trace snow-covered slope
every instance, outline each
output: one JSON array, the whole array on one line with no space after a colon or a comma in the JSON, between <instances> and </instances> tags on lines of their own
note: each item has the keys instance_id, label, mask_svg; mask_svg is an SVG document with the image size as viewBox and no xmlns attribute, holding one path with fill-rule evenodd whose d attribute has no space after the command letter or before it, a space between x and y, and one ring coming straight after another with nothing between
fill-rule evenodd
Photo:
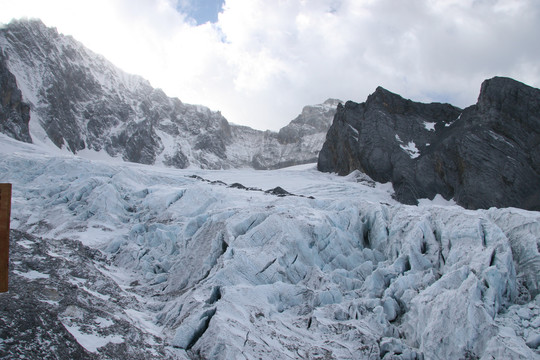
<instances>
[{"instance_id":1,"label":"snow-covered slope","mask_svg":"<svg viewBox=\"0 0 540 360\"><path fill-rule=\"evenodd\" d=\"M540 213L509 208L472 211L451 204L439 205L423 200L420 206L405 206L392 199L391 185L377 184L356 171L345 178L316 171L314 164L272 171L236 170L179 170L124 163L118 164L43 153L43 149L0 135L0 182L13 182L11 292L0 295L0 355L37 359L57 350L74 358L128 358L285 359L540 359L540 253ZM17 312L17 304L38 311Z\"/></svg>"},{"instance_id":2,"label":"snow-covered slope","mask_svg":"<svg viewBox=\"0 0 540 360\"><path fill-rule=\"evenodd\" d=\"M232 125L219 113L202 106L185 104L178 99L168 97L163 91L153 88L149 82L138 76L127 74L99 55L94 53L71 37L60 34L55 29L46 27L39 19L14 21L0 29L0 51L5 55L7 68L0 72L9 72L5 78L15 77L18 88L9 91L15 93L21 89L23 101L30 107L30 134L20 134L19 138L32 138L33 142L63 149L67 152L95 157L96 153L101 155L144 164L159 164L179 168L194 167L216 169L236 167L273 168L316 161L337 105L336 100L330 100L318 106L306 107L307 121L295 121L304 118L302 114L287 127L287 141L282 141L280 134L255 130L245 127ZM16 126L6 127L0 110L0 129L9 135Z\"/></svg>"}]
</instances>

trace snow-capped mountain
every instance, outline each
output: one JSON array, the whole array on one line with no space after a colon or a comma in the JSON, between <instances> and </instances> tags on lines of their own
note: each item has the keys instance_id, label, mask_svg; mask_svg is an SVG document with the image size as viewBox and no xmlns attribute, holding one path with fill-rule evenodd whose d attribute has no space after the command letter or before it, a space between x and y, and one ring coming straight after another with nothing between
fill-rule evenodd
<instances>
[{"instance_id":1,"label":"snow-capped mountain","mask_svg":"<svg viewBox=\"0 0 540 360\"><path fill-rule=\"evenodd\" d=\"M272 171L234 170L169 169L137 164L93 161L70 155L49 154L41 147L16 141L0 134L0 182L13 182L10 282L10 293L0 294L0 358L173 359L540 359L540 213L516 209L467 210L437 198L437 202L421 201L420 206L403 205L394 200L391 184L377 184L359 171L343 177L317 171L314 164Z\"/></svg>"},{"instance_id":2,"label":"snow-capped mountain","mask_svg":"<svg viewBox=\"0 0 540 360\"><path fill-rule=\"evenodd\" d=\"M243 154L237 156L246 160L250 167L257 169L273 169L296 165L316 162L321 148L325 140L327 131L331 124L340 100L330 99L321 104L304 107L300 115L277 133L268 131L263 132L246 127L231 125L231 135L234 140L227 148L228 153L235 154ZM234 163L234 167L245 166L244 163Z\"/></svg>"},{"instance_id":3,"label":"snow-capped mountain","mask_svg":"<svg viewBox=\"0 0 540 360\"><path fill-rule=\"evenodd\" d=\"M162 164L176 168L197 167L215 169L238 167L273 168L315 161L324 141L324 137L333 117L338 102L330 99L323 104L305 108L301 115L288 126L278 133L258 131L245 127L232 125L219 113L202 106L185 104L178 99L167 97L163 91L154 88L143 78L125 73L72 38L61 34L37 20L12 21L0 30L1 70L2 87L14 94L22 92L22 99L15 99L15 105L2 102L2 106L11 109L21 103L26 114L18 115L26 126L1 126L0 130L13 137L12 128L20 129L15 138L50 144L76 154L99 152L128 161L146 164ZM15 123L4 115L0 119L0 123ZM17 111L10 111L12 118ZM1 98L8 99L10 94Z\"/></svg>"},{"instance_id":4,"label":"snow-capped mountain","mask_svg":"<svg viewBox=\"0 0 540 360\"><path fill-rule=\"evenodd\" d=\"M516 207L540 211L540 90L508 78L497 77L483 81L477 104L462 110L451 105L438 103L424 104L405 99L382 88L378 88L364 103L347 102L344 106L340 106L318 160L319 170L345 174L358 169L380 182L392 181L398 199L404 203L415 204L419 198L433 198L437 193L448 199L452 198L459 204L467 208Z\"/></svg>"}]
</instances>

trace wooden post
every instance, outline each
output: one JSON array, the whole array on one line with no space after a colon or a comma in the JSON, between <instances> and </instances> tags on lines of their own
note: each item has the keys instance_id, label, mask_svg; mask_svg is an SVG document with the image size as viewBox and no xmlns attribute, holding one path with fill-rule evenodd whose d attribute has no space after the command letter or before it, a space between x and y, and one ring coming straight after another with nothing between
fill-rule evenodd
<instances>
[{"instance_id":1,"label":"wooden post","mask_svg":"<svg viewBox=\"0 0 540 360\"><path fill-rule=\"evenodd\" d=\"M11 201L12 184L0 184L0 292L8 292L8 275L9 253L9 239L10 223Z\"/></svg>"}]
</instances>

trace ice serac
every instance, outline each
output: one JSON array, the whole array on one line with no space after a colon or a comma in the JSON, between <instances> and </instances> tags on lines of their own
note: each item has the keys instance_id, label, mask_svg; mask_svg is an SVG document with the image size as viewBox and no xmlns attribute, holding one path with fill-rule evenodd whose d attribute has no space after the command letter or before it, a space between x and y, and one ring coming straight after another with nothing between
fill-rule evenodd
<instances>
[{"instance_id":1,"label":"ice serac","mask_svg":"<svg viewBox=\"0 0 540 360\"><path fill-rule=\"evenodd\" d=\"M483 82L477 104L463 110L448 104L433 103L426 104L409 101L380 87L363 103L348 102L339 108L318 159L318 170L345 175L356 169L361 170L377 181L392 182L398 201L409 204L415 204L419 198L433 198L437 193L448 199L453 198L458 204L471 209L495 207L516 207L534 210L540 209L540 90L508 78L496 77Z\"/></svg>"},{"instance_id":2,"label":"ice serac","mask_svg":"<svg viewBox=\"0 0 540 360\"><path fill-rule=\"evenodd\" d=\"M21 92L17 85L15 76L8 70L4 53L0 49L0 132L4 133L15 139L26 142L32 142L29 131L30 109L29 105L23 102Z\"/></svg>"},{"instance_id":3,"label":"ice serac","mask_svg":"<svg viewBox=\"0 0 540 360\"><path fill-rule=\"evenodd\" d=\"M58 33L56 29L47 27L39 20L12 21L0 30L0 48L5 56L2 66L3 73L10 73L15 76L1 78L9 79L9 87L1 86L9 92L2 95L2 106L21 107L23 121L10 121L11 127L2 126L1 131L13 137L29 140L28 130L21 127L30 118L30 133L35 143L48 143L75 154L90 150L128 161L146 164L161 164L178 168L195 167L217 169L236 167L275 168L315 161L335 111L334 100L317 106L307 107L299 118L306 120L293 122L280 136L277 132L255 130L247 127L232 125L219 113L202 106L185 104L178 99L169 97L162 90L153 88L149 82L138 76L127 74L99 55L94 53L72 38ZM21 101L21 92L10 91L16 79L27 107ZM3 103L10 99L11 105Z\"/></svg>"}]
</instances>

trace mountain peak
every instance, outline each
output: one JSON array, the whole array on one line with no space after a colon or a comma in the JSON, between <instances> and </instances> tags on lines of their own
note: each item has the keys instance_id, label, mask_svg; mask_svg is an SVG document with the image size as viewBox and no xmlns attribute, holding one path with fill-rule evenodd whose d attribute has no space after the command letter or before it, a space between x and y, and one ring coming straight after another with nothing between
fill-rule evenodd
<instances>
[{"instance_id":1,"label":"mountain peak","mask_svg":"<svg viewBox=\"0 0 540 360\"><path fill-rule=\"evenodd\" d=\"M34 18L23 18L19 19L13 19L3 27L6 29L12 31L20 31L24 30L34 34L34 36L38 33L45 34L49 34L55 36L59 35L58 31L56 27L49 27L43 23L42 19Z\"/></svg>"},{"instance_id":2,"label":"mountain peak","mask_svg":"<svg viewBox=\"0 0 540 360\"><path fill-rule=\"evenodd\" d=\"M481 86L481 90L478 100L478 105L483 112L492 107L496 107L498 110L510 113L515 112L532 111L538 113L540 110L540 103L536 100L540 98L540 89L534 88L516 80L506 77L494 77L484 81Z\"/></svg>"},{"instance_id":3,"label":"mountain peak","mask_svg":"<svg viewBox=\"0 0 540 360\"><path fill-rule=\"evenodd\" d=\"M344 101L337 99L333 98L329 98L323 102L323 104L333 106L337 106L338 104L343 102Z\"/></svg>"},{"instance_id":4,"label":"mountain peak","mask_svg":"<svg viewBox=\"0 0 540 360\"><path fill-rule=\"evenodd\" d=\"M370 106L374 105L379 106L383 106L388 108L392 108L401 107L407 100L399 95L388 90L380 86L378 86L374 92L370 95L368 97L366 101L366 106Z\"/></svg>"}]
</instances>

